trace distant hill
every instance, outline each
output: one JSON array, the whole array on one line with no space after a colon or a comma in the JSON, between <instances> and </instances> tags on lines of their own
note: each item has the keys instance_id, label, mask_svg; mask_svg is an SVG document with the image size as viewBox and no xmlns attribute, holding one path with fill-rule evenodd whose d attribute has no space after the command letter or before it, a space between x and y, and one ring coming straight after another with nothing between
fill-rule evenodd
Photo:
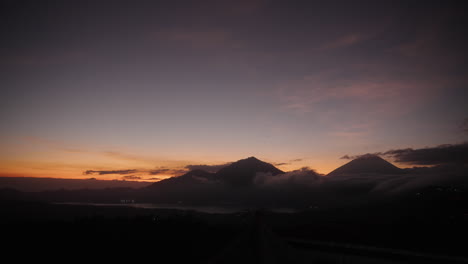
<instances>
[{"instance_id":1,"label":"distant hill","mask_svg":"<svg viewBox=\"0 0 468 264\"><path fill-rule=\"evenodd\" d=\"M35 192L55 190L64 189L68 190L89 189L121 188L140 188L145 187L151 184L151 182L122 181L101 180L91 179L71 179L49 178L21 177L0 177L0 188L9 188L25 192Z\"/></svg>"},{"instance_id":2,"label":"distant hill","mask_svg":"<svg viewBox=\"0 0 468 264\"><path fill-rule=\"evenodd\" d=\"M395 166L389 162L380 157L376 155L372 155L368 154L355 159L336 169L329 173L327 176L351 175L362 174L398 174L403 172L403 170Z\"/></svg>"}]
</instances>

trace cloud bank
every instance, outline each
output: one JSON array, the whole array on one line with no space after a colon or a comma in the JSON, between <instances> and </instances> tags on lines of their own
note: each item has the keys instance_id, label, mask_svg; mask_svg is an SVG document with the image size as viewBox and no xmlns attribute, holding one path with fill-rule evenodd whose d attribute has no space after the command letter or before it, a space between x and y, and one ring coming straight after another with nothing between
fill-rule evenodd
<instances>
[{"instance_id":1,"label":"cloud bank","mask_svg":"<svg viewBox=\"0 0 468 264\"><path fill-rule=\"evenodd\" d=\"M442 145L435 147L419 149L411 149L413 148L390 150L382 154L385 156L394 158L396 162L405 163L416 165L437 165L444 164L461 163L463 164L468 162L468 142L453 145L451 144Z\"/></svg>"},{"instance_id":2,"label":"cloud bank","mask_svg":"<svg viewBox=\"0 0 468 264\"><path fill-rule=\"evenodd\" d=\"M296 170L273 176L269 173L257 173L257 174L254 180L254 183L259 186L283 187L286 186L311 186L319 184L321 181L321 176L314 170L307 167L303 167L302 169Z\"/></svg>"},{"instance_id":3,"label":"cloud bank","mask_svg":"<svg viewBox=\"0 0 468 264\"><path fill-rule=\"evenodd\" d=\"M468 163L468 142L457 144L447 144L431 147L416 149L411 148L399 149L394 149L383 152L378 152L370 154L356 155L345 155L340 158L342 159L354 159L368 155L378 155L386 158L390 158L399 163L403 163L413 165L419 165L428 166L448 164L464 164Z\"/></svg>"}]
</instances>

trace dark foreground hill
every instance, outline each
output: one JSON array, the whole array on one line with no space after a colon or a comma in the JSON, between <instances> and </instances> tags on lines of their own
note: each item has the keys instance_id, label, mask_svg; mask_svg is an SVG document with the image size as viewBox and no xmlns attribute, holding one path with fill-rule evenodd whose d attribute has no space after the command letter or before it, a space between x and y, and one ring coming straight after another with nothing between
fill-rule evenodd
<instances>
[{"instance_id":1,"label":"dark foreground hill","mask_svg":"<svg viewBox=\"0 0 468 264\"><path fill-rule=\"evenodd\" d=\"M0 177L0 188L10 188L25 192L36 192L56 190L64 189L69 190L92 189L119 188L142 188L151 184L151 182L147 182L107 180L87 179L72 179L50 178L19 177Z\"/></svg>"},{"instance_id":2,"label":"dark foreground hill","mask_svg":"<svg viewBox=\"0 0 468 264\"><path fill-rule=\"evenodd\" d=\"M23 258L15 251L20 249L40 261L57 262L71 259L78 261L100 260L113 261L127 259L140 262L155 259L165 262L169 260L173 263L387 263L468 263L464 240L468 234L467 218L463 218L463 208L444 204L431 204L430 210L416 200L400 204L391 203L378 206L365 206L357 208L311 209L294 213L275 213L263 210L247 211L225 214L210 214L193 211L166 209L148 209L128 207L50 204L33 202L6 202L0 200L2 211L1 225L6 227L1 237L7 242L3 247L4 257Z\"/></svg>"}]
</instances>

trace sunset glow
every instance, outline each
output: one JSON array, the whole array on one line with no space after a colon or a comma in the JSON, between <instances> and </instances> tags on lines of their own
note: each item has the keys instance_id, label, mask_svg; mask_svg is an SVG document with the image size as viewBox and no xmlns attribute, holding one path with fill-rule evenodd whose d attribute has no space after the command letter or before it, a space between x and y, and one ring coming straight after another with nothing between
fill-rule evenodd
<instances>
[{"instance_id":1,"label":"sunset glow","mask_svg":"<svg viewBox=\"0 0 468 264\"><path fill-rule=\"evenodd\" d=\"M341 156L388 151L394 149L434 147L443 144L458 144L467 141L466 124L467 113L466 36L460 22L466 14L455 5L430 4L410 7L405 3L366 2L356 6L350 3L299 3L291 5L274 1L207 1L202 4L189 1L186 6L168 3L143 4L129 10L125 4L81 6L78 1L71 7L61 4L32 7L9 6L2 16L9 26L2 28L3 39L0 62L2 95L0 142L0 176L83 178L154 181L186 173L192 165L220 165L254 155L286 171L309 167L324 175L345 163ZM26 23L22 17L34 17L34 22ZM395 162L403 168L413 164Z\"/></svg>"}]
</instances>

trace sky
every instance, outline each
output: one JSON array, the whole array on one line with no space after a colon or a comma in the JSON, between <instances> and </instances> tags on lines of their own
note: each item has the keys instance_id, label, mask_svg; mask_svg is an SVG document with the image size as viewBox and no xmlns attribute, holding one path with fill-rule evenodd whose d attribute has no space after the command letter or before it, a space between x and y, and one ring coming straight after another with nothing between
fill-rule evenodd
<instances>
[{"instance_id":1,"label":"sky","mask_svg":"<svg viewBox=\"0 0 468 264\"><path fill-rule=\"evenodd\" d=\"M270 162L286 172L307 166L325 174L348 161L339 157L409 148L420 149L449 144L463 144L468 139L468 69L467 4L462 1L291 1L257 0L155 1L99 1L2 1L0 10L0 82L2 102L0 108L0 176L17 176L143 180L158 180L183 173L189 169L201 165L211 168L251 156ZM397 159L395 164L404 167L412 164L399 164Z\"/></svg>"}]
</instances>

